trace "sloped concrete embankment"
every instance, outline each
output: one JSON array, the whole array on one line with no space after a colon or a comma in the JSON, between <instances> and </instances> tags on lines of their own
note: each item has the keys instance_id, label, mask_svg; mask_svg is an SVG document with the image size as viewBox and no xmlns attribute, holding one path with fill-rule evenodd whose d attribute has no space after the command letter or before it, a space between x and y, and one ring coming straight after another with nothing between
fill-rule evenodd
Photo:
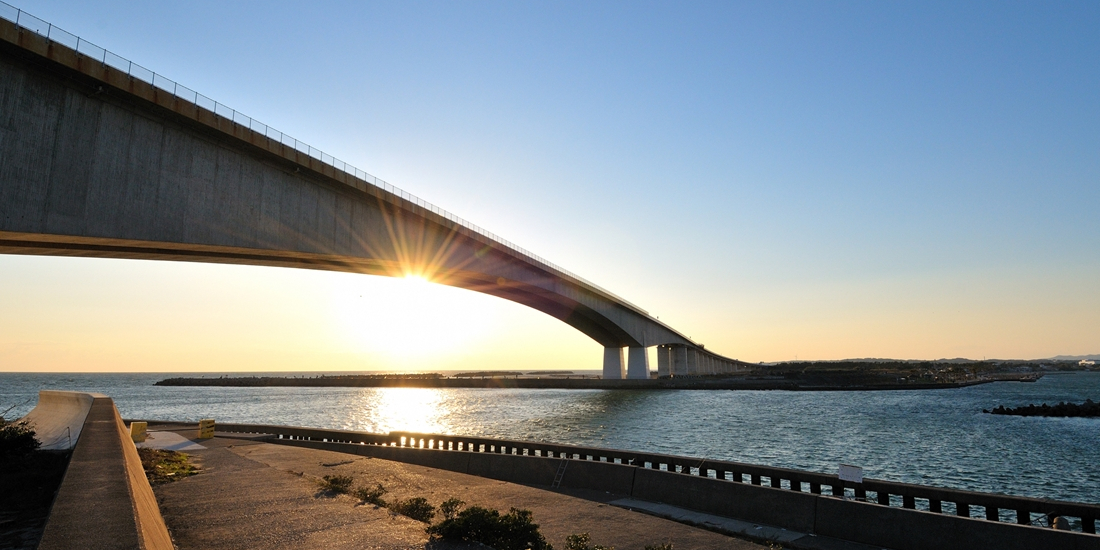
<instances>
[{"instance_id":1,"label":"sloped concrete embankment","mask_svg":"<svg viewBox=\"0 0 1100 550\"><path fill-rule=\"evenodd\" d=\"M150 485L146 478L136 449L112 399L101 394L44 390L40 392L38 405L22 419L32 423L45 449L74 451L55 500L38 549L45 550L86 548L109 549L171 550L173 546Z\"/></svg>"},{"instance_id":2,"label":"sloped concrete embankment","mask_svg":"<svg viewBox=\"0 0 1100 550\"><path fill-rule=\"evenodd\" d=\"M94 400L106 396L98 394L64 391L42 390L35 408L20 420L33 425L42 450L71 450L77 442Z\"/></svg>"}]
</instances>

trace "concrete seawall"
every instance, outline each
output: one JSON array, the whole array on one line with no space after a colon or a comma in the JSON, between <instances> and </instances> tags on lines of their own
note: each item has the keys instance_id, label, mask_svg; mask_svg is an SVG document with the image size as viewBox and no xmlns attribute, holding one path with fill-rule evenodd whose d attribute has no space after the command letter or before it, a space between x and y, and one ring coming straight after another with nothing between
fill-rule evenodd
<instances>
[{"instance_id":1,"label":"concrete seawall","mask_svg":"<svg viewBox=\"0 0 1100 550\"><path fill-rule=\"evenodd\" d=\"M714 479L643 468L637 468L631 496L640 500L664 503L722 516L766 524L806 533L815 533L815 519L818 496L786 490L735 483L718 483Z\"/></svg>"},{"instance_id":2,"label":"concrete seawall","mask_svg":"<svg viewBox=\"0 0 1100 550\"><path fill-rule=\"evenodd\" d=\"M548 486L553 483L562 459L488 453L455 452L451 451L425 452L421 449L375 445L360 445L295 439L291 440L271 440L279 443L308 448L334 451L408 463L526 485ZM632 494L636 468L620 464L577 460L572 460L569 464L560 483L561 487L604 491L619 494Z\"/></svg>"},{"instance_id":3,"label":"concrete seawall","mask_svg":"<svg viewBox=\"0 0 1100 550\"><path fill-rule=\"evenodd\" d=\"M73 392L41 391L38 405L24 419L33 422L37 430L41 429L47 441L56 441L52 448L56 450L67 449L70 433L73 453L48 519L38 549L43 550L82 549L113 549L172 550L172 542L128 431L111 399L105 395Z\"/></svg>"},{"instance_id":4,"label":"concrete seawall","mask_svg":"<svg viewBox=\"0 0 1100 550\"><path fill-rule=\"evenodd\" d=\"M36 407L21 419L32 425L41 444L40 450L71 450L77 443L94 400L105 396L98 394L62 391L41 390Z\"/></svg>"},{"instance_id":5,"label":"concrete seawall","mask_svg":"<svg viewBox=\"0 0 1100 550\"><path fill-rule=\"evenodd\" d=\"M735 519L896 550L1028 550L1037 548L1100 549L1100 538L1096 534L1053 530L1048 528L873 503L820 493L822 483L845 488L859 496L869 490L901 492L915 486L870 480L855 487L823 474L669 456L541 443L427 434L392 433L387 435L302 428L224 424L218 428L223 432L273 433L270 442L387 459L534 486L551 487L560 471L560 487L605 491L643 501L661 503ZM926 493L959 504L960 513L971 505L999 504L1007 509L1033 509L1034 505L1079 514L1086 529L1095 530L1094 519L1100 507L928 487ZM743 473L753 479L752 483L737 482ZM794 480L785 488L779 484L780 478ZM812 492L802 492L803 483L810 485ZM730 480L724 476L732 470L737 475Z\"/></svg>"}]
</instances>

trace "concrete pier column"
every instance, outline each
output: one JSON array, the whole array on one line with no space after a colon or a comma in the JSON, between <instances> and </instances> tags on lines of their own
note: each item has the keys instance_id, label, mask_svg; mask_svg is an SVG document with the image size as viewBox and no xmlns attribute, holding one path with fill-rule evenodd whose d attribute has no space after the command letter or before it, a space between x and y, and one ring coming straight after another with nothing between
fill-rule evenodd
<instances>
[{"instance_id":1,"label":"concrete pier column","mask_svg":"<svg viewBox=\"0 0 1100 550\"><path fill-rule=\"evenodd\" d=\"M696 348L689 347L685 348L687 353L687 366L686 373L689 375L700 375L699 366L699 357Z\"/></svg>"},{"instance_id":2,"label":"concrete pier column","mask_svg":"<svg viewBox=\"0 0 1100 550\"><path fill-rule=\"evenodd\" d=\"M626 378L631 379L649 379L649 363L647 349L644 347L628 347L628 361L627 374Z\"/></svg>"},{"instance_id":3,"label":"concrete pier column","mask_svg":"<svg viewBox=\"0 0 1100 550\"><path fill-rule=\"evenodd\" d=\"M671 346L661 345L657 347L657 351L658 376L662 377L671 375Z\"/></svg>"},{"instance_id":4,"label":"concrete pier column","mask_svg":"<svg viewBox=\"0 0 1100 550\"><path fill-rule=\"evenodd\" d=\"M625 374L624 370L624 359L623 348L617 347L605 347L603 363L603 379L623 379Z\"/></svg>"},{"instance_id":5,"label":"concrete pier column","mask_svg":"<svg viewBox=\"0 0 1100 550\"><path fill-rule=\"evenodd\" d=\"M688 348L684 346L679 345L671 347L670 351L671 367L671 374L674 376L683 376L689 374L688 369Z\"/></svg>"}]
</instances>

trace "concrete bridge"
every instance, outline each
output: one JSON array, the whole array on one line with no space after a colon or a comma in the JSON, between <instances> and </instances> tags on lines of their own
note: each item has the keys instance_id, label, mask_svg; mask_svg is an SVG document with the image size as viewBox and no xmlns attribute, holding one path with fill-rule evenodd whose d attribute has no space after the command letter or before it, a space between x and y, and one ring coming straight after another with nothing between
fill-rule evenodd
<instances>
[{"instance_id":1,"label":"concrete bridge","mask_svg":"<svg viewBox=\"0 0 1100 550\"><path fill-rule=\"evenodd\" d=\"M571 325L604 346L604 378L649 378L647 347L657 346L659 375L695 375L742 371L748 365L713 353L623 299L492 234L269 127L47 23L0 3L0 253L192 261L319 269L389 276L417 275L436 283L469 289L524 304Z\"/></svg>"}]
</instances>

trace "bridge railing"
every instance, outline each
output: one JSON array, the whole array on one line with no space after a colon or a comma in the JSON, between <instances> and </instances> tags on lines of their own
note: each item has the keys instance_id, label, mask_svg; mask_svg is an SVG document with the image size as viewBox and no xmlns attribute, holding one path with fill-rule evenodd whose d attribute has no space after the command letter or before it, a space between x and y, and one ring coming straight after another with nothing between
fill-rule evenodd
<instances>
[{"instance_id":1,"label":"bridge railing","mask_svg":"<svg viewBox=\"0 0 1100 550\"><path fill-rule=\"evenodd\" d=\"M407 432L391 432L387 434L339 430L244 424L218 424L218 431L270 434L277 439L302 440L418 448L428 450L491 453L608 462L714 479L866 502L885 506L1023 525L1040 525L1054 516L1066 517L1074 531L1096 534L1096 520L1100 518L1100 505L1032 498L868 479L860 483L842 480L836 475L782 468L663 454L528 441Z\"/></svg>"},{"instance_id":2,"label":"bridge railing","mask_svg":"<svg viewBox=\"0 0 1100 550\"><path fill-rule=\"evenodd\" d=\"M645 311L611 292L544 258L481 227L303 142L136 63L94 44L0 0L0 17L56 43L170 94L181 100L188 102L306 155L369 184L382 189L524 256L586 285L641 312Z\"/></svg>"}]
</instances>

